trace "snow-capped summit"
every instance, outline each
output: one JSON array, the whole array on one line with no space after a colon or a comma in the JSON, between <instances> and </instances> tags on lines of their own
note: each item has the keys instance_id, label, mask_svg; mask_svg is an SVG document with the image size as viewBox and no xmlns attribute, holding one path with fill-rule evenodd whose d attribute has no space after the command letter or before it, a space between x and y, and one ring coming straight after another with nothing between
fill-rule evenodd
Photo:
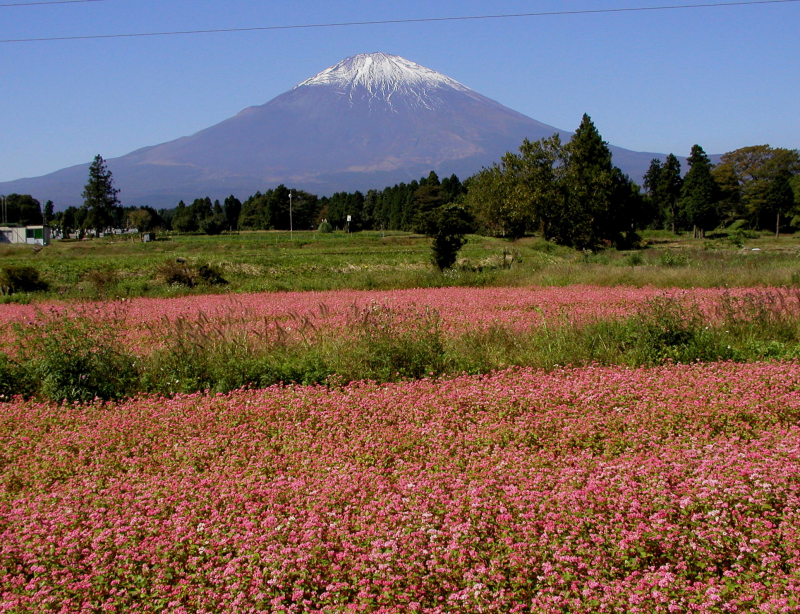
<instances>
[{"instance_id":1,"label":"snow-capped summit","mask_svg":"<svg viewBox=\"0 0 800 614\"><path fill-rule=\"evenodd\" d=\"M469 88L449 77L398 56L381 53L353 55L298 85L295 89L307 86L332 86L338 91L349 96L352 102L364 98L368 100L378 99L392 105L392 99L406 98L406 104L429 108L441 106L443 102L437 94L438 90L449 89L465 92L472 92Z\"/></svg>"},{"instance_id":2,"label":"snow-capped summit","mask_svg":"<svg viewBox=\"0 0 800 614\"><path fill-rule=\"evenodd\" d=\"M205 196L220 200L232 194L242 199L281 183L322 195L343 191L376 189L425 176L433 169L442 177L454 173L463 179L499 160L506 151L515 151L526 137L533 141L559 132L565 141L571 134L520 114L442 74L395 55L372 53L347 58L262 105L249 107L233 117L190 136L146 148L107 161L125 205L174 206L180 198L186 201ZM0 193L28 193L42 201L52 199L60 207L79 205L88 167L86 163L41 177L0 184ZM634 177L641 177L656 154L642 154L611 147L615 163Z\"/></svg>"}]
</instances>

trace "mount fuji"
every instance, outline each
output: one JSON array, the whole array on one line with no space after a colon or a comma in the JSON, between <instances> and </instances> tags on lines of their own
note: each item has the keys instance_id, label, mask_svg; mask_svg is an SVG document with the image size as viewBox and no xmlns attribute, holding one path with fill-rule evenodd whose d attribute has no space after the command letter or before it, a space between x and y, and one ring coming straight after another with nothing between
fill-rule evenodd
<instances>
[{"instance_id":1,"label":"mount fuji","mask_svg":"<svg viewBox=\"0 0 800 614\"><path fill-rule=\"evenodd\" d=\"M139 150L107 161L124 205L171 207L179 201L207 196L222 199L231 194L241 198L282 184L322 195L340 191L378 189L435 172L443 177L455 173L462 179L499 160L506 151L516 151L524 138L535 140L558 133L567 141L572 133L544 124L514 111L433 70L394 55L377 53L352 56L325 70L265 104L248 108L229 119L190 136ZM0 193L28 193L42 201L52 199L58 209L79 204L88 173L88 162L40 177L0 183ZM638 182L654 157L665 158L661 154L635 152L611 146L614 163Z\"/></svg>"}]
</instances>

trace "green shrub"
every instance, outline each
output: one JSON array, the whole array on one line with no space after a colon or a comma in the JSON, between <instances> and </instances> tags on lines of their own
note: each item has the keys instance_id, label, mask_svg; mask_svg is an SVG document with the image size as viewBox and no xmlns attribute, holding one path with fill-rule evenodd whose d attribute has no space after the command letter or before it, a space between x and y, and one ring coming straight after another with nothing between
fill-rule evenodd
<instances>
[{"instance_id":1,"label":"green shrub","mask_svg":"<svg viewBox=\"0 0 800 614\"><path fill-rule=\"evenodd\" d=\"M225 229L225 220L214 217L210 217L203 220L199 225L200 231L208 235L213 236L220 235Z\"/></svg>"},{"instance_id":2,"label":"green shrub","mask_svg":"<svg viewBox=\"0 0 800 614\"><path fill-rule=\"evenodd\" d=\"M135 357L122 350L118 335L122 327L118 319L103 317L99 319L84 315L40 314L37 321L25 328L18 328L21 345L21 363L38 383L38 392L54 402L90 402L97 398L104 400L118 399L137 392L139 380Z\"/></svg>"},{"instance_id":3,"label":"green shrub","mask_svg":"<svg viewBox=\"0 0 800 614\"><path fill-rule=\"evenodd\" d=\"M0 353L0 402L10 401L15 395L29 397L35 390L35 383L31 375L24 367L14 360L3 353Z\"/></svg>"},{"instance_id":4,"label":"green shrub","mask_svg":"<svg viewBox=\"0 0 800 614\"><path fill-rule=\"evenodd\" d=\"M631 267L642 266L644 263L644 259L640 252L631 252L626 255L624 259L624 264Z\"/></svg>"},{"instance_id":5,"label":"green shrub","mask_svg":"<svg viewBox=\"0 0 800 614\"><path fill-rule=\"evenodd\" d=\"M723 345L719 337L710 327L705 325L697 307L671 297L658 297L639 310L635 316L623 324L623 340L632 346L626 350L635 365L657 364L667 361L686 363L697 361L710 361L733 358L733 352Z\"/></svg>"},{"instance_id":6,"label":"green shrub","mask_svg":"<svg viewBox=\"0 0 800 614\"><path fill-rule=\"evenodd\" d=\"M689 265L689 259L687 255L680 253L666 252L659 255L659 265L666 267L683 267Z\"/></svg>"},{"instance_id":7,"label":"green shrub","mask_svg":"<svg viewBox=\"0 0 800 614\"><path fill-rule=\"evenodd\" d=\"M196 267L196 275L200 282L210 285L225 285L229 283L222 275L218 268L210 264L204 263L199 263Z\"/></svg>"},{"instance_id":8,"label":"green shrub","mask_svg":"<svg viewBox=\"0 0 800 614\"><path fill-rule=\"evenodd\" d=\"M111 266L102 266L85 273L84 278L87 281L93 284L96 290L101 293L108 289L109 287L117 284L119 280L119 275L117 270Z\"/></svg>"},{"instance_id":9,"label":"green shrub","mask_svg":"<svg viewBox=\"0 0 800 614\"><path fill-rule=\"evenodd\" d=\"M344 367L340 373L351 379L370 379L378 381L393 381L404 378L417 378L444 373L446 366L446 357L440 318L437 312L428 308L420 311L413 309L402 311L374 304L362 311L351 325L357 334L358 345L355 351L359 360L351 364L355 371Z\"/></svg>"},{"instance_id":10,"label":"green shrub","mask_svg":"<svg viewBox=\"0 0 800 614\"><path fill-rule=\"evenodd\" d=\"M192 288L202 284L209 285L224 285L228 283L219 270L212 265L205 263L200 263L194 264L186 262L182 257L175 260L171 260L164 263L157 268L157 274L169 285L178 285Z\"/></svg>"},{"instance_id":11,"label":"green shrub","mask_svg":"<svg viewBox=\"0 0 800 614\"><path fill-rule=\"evenodd\" d=\"M319 225L317 229L319 233L331 233L333 232L333 228L331 224L326 220L323 220Z\"/></svg>"},{"instance_id":12,"label":"green shrub","mask_svg":"<svg viewBox=\"0 0 800 614\"><path fill-rule=\"evenodd\" d=\"M26 292L43 291L47 289L48 285L40 279L39 271L35 267L22 265L20 266L7 266L0 269L0 293L7 295L19 292Z\"/></svg>"}]
</instances>

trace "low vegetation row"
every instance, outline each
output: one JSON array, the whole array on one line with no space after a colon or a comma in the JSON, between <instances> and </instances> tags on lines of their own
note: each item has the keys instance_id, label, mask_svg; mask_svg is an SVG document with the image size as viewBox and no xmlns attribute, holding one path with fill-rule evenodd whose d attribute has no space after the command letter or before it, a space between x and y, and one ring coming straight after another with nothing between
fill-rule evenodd
<instances>
[{"instance_id":1,"label":"low vegetation row","mask_svg":"<svg viewBox=\"0 0 800 614\"><path fill-rule=\"evenodd\" d=\"M207 391L224 392L247 387L261 388L282 382L334 385L360 380L383 382L470 373L485 373L513 365L548 369L567 364L659 365L666 362L747 361L800 358L800 295L795 291L776 291L723 296L702 306L684 297L662 295L641 304L630 315L538 318L533 314L529 324L498 319L478 325L448 326L436 310L426 307L392 307L375 303L351 310L345 321L327 318L327 308L322 304L317 313L291 313L281 318L259 320L183 313L145 324L148 332L132 335L119 316L106 309L103 314L83 314L54 309L15 326L15 337L6 340L6 354L0 354L0 392L7 401L15 395L43 397L53 401L82 402L123 398L145 392L167 394Z\"/></svg>"},{"instance_id":2,"label":"low vegetation row","mask_svg":"<svg viewBox=\"0 0 800 614\"><path fill-rule=\"evenodd\" d=\"M302 232L243 233L218 237L163 235L150 244L119 237L70 242L58 241L36 254L27 246L4 246L0 248L0 302L45 302L55 299L109 299L223 293L245 293L305 290L430 288L439 287L560 286L579 283L608 286L623 285L669 287L800 286L800 245L793 236L774 237L736 227L708 234L704 240L665 231L645 231L643 249L587 252L531 237L512 241L468 234L455 265L441 273L431 265L431 241L424 236L395 232L330 233Z\"/></svg>"}]
</instances>

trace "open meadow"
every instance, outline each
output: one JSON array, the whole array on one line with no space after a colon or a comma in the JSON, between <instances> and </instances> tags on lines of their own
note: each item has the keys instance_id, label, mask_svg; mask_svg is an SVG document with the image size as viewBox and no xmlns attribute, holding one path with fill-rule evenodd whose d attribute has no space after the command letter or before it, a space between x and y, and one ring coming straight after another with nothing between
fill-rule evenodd
<instances>
[{"instance_id":1,"label":"open meadow","mask_svg":"<svg viewBox=\"0 0 800 614\"><path fill-rule=\"evenodd\" d=\"M2 296L0 354L0 612L618 612L797 612L800 602L800 243L794 236L718 236L704 241L651 232L643 250L581 253L531 238L513 242L470 236L455 270L432 272L427 239L400 233L319 234L269 232L214 237L178 236L150 244L113 240L56 243L40 252L0 246L0 267L33 267L40 276L39 290Z\"/></svg>"},{"instance_id":2,"label":"open meadow","mask_svg":"<svg viewBox=\"0 0 800 614\"><path fill-rule=\"evenodd\" d=\"M32 294L20 292L0 300L20 302L57 299L120 298L193 294L356 289L390 289L453 286L542 286L578 284L671 287L738 287L800 285L800 241L793 235L782 235L778 240L768 233L721 232L706 241L659 231L646 231L643 249L624 252L611 249L595 253L575 251L535 237L513 242L470 234L455 268L443 276L431 268L429 238L400 232L323 233L319 232L268 232L250 232L212 237L197 235L162 235L153 243L143 243L134 236L118 236L82 241L57 241L36 254L29 246L0 245L0 267L33 266L48 287ZM200 264L211 265L225 283L197 272ZM175 275L182 269L189 269L189 276ZM175 267L179 258L184 266Z\"/></svg>"}]
</instances>

